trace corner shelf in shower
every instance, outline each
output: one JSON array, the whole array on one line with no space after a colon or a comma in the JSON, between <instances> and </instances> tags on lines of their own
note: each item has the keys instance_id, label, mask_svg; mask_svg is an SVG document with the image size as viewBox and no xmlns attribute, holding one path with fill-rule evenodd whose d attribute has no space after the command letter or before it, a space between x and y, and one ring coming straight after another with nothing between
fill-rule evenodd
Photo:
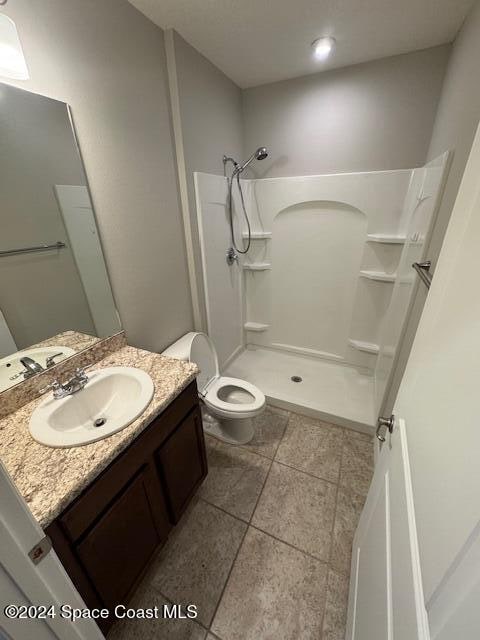
<instances>
[{"instance_id":1,"label":"corner shelf in shower","mask_svg":"<svg viewBox=\"0 0 480 640\"><path fill-rule=\"evenodd\" d=\"M372 343L364 341L352 339L349 339L348 342L350 346L360 351L368 353L377 355L379 352L379 345Z\"/></svg>"},{"instance_id":2,"label":"corner shelf in shower","mask_svg":"<svg viewBox=\"0 0 480 640\"><path fill-rule=\"evenodd\" d=\"M379 271L361 270L359 275L364 278L375 281L390 283L395 282L396 276L395 272L392 274L384 272Z\"/></svg>"},{"instance_id":3,"label":"corner shelf in shower","mask_svg":"<svg viewBox=\"0 0 480 640\"><path fill-rule=\"evenodd\" d=\"M367 234L367 242L371 242L385 244L404 244L406 241L406 236L401 236L389 234Z\"/></svg>"},{"instance_id":4,"label":"corner shelf in shower","mask_svg":"<svg viewBox=\"0 0 480 640\"><path fill-rule=\"evenodd\" d=\"M254 240L266 240L271 239L273 233L269 232L252 232L251 235L251 239ZM248 232L243 232L242 235L243 238L248 239Z\"/></svg>"},{"instance_id":5,"label":"corner shelf in shower","mask_svg":"<svg viewBox=\"0 0 480 640\"><path fill-rule=\"evenodd\" d=\"M244 328L246 331L257 332L263 332L268 330L270 326L269 324L266 324L254 322L247 322L244 324Z\"/></svg>"},{"instance_id":6,"label":"corner shelf in shower","mask_svg":"<svg viewBox=\"0 0 480 640\"><path fill-rule=\"evenodd\" d=\"M271 268L271 263L259 262L257 263L244 263L242 266L244 270L255 271L261 271L270 270Z\"/></svg>"}]
</instances>

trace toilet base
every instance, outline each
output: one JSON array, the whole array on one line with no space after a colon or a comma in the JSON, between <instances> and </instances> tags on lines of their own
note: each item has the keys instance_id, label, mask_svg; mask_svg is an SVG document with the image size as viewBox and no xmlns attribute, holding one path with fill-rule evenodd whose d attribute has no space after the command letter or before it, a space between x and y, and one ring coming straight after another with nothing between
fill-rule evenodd
<instances>
[{"instance_id":1,"label":"toilet base","mask_svg":"<svg viewBox=\"0 0 480 640\"><path fill-rule=\"evenodd\" d=\"M231 419L225 419L213 416L203 404L202 409L203 428L205 432L214 437L227 443L235 445L244 445L251 441L255 432L253 418Z\"/></svg>"}]
</instances>

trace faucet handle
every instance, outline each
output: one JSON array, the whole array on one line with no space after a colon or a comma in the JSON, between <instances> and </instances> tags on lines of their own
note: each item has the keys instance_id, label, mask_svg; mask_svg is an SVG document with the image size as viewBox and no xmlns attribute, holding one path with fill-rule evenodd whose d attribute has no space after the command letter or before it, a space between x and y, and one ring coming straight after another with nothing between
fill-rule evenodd
<instances>
[{"instance_id":1,"label":"faucet handle","mask_svg":"<svg viewBox=\"0 0 480 640\"><path fill-rule=\"evenodd\" d=\"M47 357L46 362L46 368L49 368L56 364L54 359L60 356L63 355L63 352L58 352Z\"/></svg>"},{"instance_id":2,"label":"faucet handle","mask_svg":"<svg viewBox=\"0 0 480 640\"><path fill-rule=\"evenodd\" d=\"M51 390L55 393L59 391L62 387L61 383L56 379L53 382L44 387L39 389L38 392L41 396Z\"/></svg>"},{"instance_id":3,"label":"faucet handle","mask_svg":"<svg viewBox=\"0 0 480 640\"><path fill-rule=\"evenodd\" d=\"M75 378L81 383L85 384L87 383L89 379L87 374L86 373L84 368L82 368L78 367L77 369L76 367L74 378Z\"/></svg>"}]
</instances>

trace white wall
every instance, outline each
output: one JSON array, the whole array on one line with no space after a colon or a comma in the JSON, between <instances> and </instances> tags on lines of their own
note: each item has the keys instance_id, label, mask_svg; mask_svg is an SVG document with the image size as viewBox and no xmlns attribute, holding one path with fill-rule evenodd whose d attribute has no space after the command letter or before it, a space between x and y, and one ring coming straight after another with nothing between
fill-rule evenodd
<instances>
[{"instance_id":1,"label":"white wall","mask_svg":"<svg viewBox=\"0 0 480 640\"><path fill-rule=\"evenodd\" d=\"M243 154L243 130L242 97L240 88L208 60L189 44L177 33L173 31L174 72L176 77L176 87L171 87L171 91L178 91L178 114L173 103L173 118L178 117L178 124L181 129L182 147L180 151L184 158L184 164L178 167L186 182L187 195L186 213L192 229L193 259L196 284L199 292L200 310L200 327L206 328L206 310L203 303L204 296L201 272L201 255L198 236L194 180L194 172L202 172L222 175L223 171L222 155L234 156L239 162Z\"/></svg>"},{"instance_id":2,"label":"white wall","mask_svg":"<svg viewBox=\"0 0 480 640\"><path fill-rule=\"evenodd\" d=\"M480 53L480 2L477 2L465 22L454 43L450 60L448 65L428 154L430 160L444 150L448 149L453 151L453 158L443 198L427 253L435 268L445 232L465 167L480 117L480 82L478 82ZM384 410L389 411L393 405L411 348L426 297L425 288L419 288L406 330L392 386Z\"/></svg>"},{"instance_id":3,"label":"white wall","mask_svg":"<svg viewBox=\"0 0 480 640\"><path fill-rule=\"evenodd\" d=\"M243 152L242 92L238 86L201 54L184 40L178 33L174 32L175 51L181 106L181 112L190 194L194 201L194 188L193 171L222 175L223 170L222 155L226 154L240 159Z\"/></svg>"},{"instance_id":4,"label":"white wall","mask_svg":"<svg viewBox=\"0 0 480 640\"><path fill-rule=\"evenodd\" d=\"M454 155L441 207L438 217L430 248L436 261L442 243L475 134L480 118L480 90L479 73L480 49L480 2L477 2L455 41L446 74L428 153L428 161L447 149L453 149Z\"/></svg>"},{"instance_id":5,"label":"white wall","mask_svg":"<svg viewBox=\"0 0 480 640\"><path fill-rule=\"evenodd\" d=\"M163 32L124 0L35 0L14 0L1 9L16 21L30 71L31 81L15 83L24 88L62 100L71 104L116 301L130 344L158 351L192 328L192 315L182 226L178 200L167 92Z\"/></svg>"},{"instance_id":6,"label":"white wall","mask_svg":"<svg viewBox=\"0 0 480 640\"><path fill-rule=\"evenodd\" d=\"M341 69L261 86L244 91L245 147L249 152L260 145L269 147L270 155L268 159L256 164L252 170L255 177L272 177L354 171L369 171L408 168L424 165L450 48L449 44L434 48L357 65Z\"/></svg>"}]
</instances>

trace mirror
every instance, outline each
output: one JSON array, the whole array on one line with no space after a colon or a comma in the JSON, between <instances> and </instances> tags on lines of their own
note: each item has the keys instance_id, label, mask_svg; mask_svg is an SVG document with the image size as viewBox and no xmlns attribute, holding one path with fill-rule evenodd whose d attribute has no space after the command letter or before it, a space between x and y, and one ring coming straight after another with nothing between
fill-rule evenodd
<instances>
[{"instance_id":1,"label":"mirror","mask_svg":"<svg viewBox=\"0 0 480 640\"><path fill-rule=\"evenodd\" d=\"M84 169L72 125L70 110L64 103L0 83L0 189L1 197L0 220L0 393L105 337L118 333L121 327L110 285Z\"/></svg>"}]
</instances>

